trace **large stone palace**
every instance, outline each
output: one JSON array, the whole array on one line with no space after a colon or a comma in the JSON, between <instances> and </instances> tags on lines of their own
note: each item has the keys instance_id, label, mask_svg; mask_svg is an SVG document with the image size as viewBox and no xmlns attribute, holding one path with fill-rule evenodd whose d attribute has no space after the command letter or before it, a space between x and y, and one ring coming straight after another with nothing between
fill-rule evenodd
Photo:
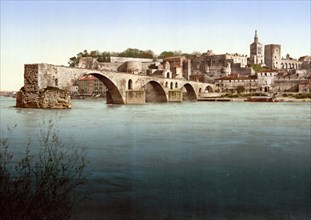
<instances>
[{"instance_id":1,"label":"large stone palace","mask_svg":"<svg viewBox=\"0 0 311 220\"><path fill-rule=\"evenodd\" d=\"M215 83L218 92L235 92L237 87L243 87L243 90L247 92L311 92L311 56L303 56L298 59L293 59L288 53L285 58L281 56L281 44L272 44L264 45L259 42L257 31L255 31L254 42L250 44L250 56L235 53L217 54L210 50L191 60L191 75L190 79L208 82ZM263 67L258 70L253 69L254 65L258 67Z\"/></svg>"},{"instance_id":2,"label":"large stone palace","mask_svg":"<svg viewBox=\"0 0 311 220\"><path fill-rule=\"evenodd\" d=\"M254 41L250 45L250 56L236 53L216 54L211 50L204 53L193 58L187 58L183 56L170 57L155 60L151 59L126 58L122 57L112 57L110 63L99 63L96 59L89 57L81 57L78 68L84 68L111 71L118 71L136 74L163 77L169 75L170 77L215 84L218 92L234 92L238 86L243 87L245 92L311 92L310 84L311 56L303 56L298 59L294 59L288 54L284 57L281 56L281 44L272 44L264 45L260 43L257 31L255 31ZM97 83L95 78L82 78L76 84L74 91L82 91L81 84L85 85L85 81L89 81L92 85ZM88 94L104 94L104 89L96 90L88 89L84 88L83 91L88 91ZM259 71L255 71L252 67L254 65L265 68ZM98 86L90 86L94 88L102 88Z\"/></svg>"}]
</instances>

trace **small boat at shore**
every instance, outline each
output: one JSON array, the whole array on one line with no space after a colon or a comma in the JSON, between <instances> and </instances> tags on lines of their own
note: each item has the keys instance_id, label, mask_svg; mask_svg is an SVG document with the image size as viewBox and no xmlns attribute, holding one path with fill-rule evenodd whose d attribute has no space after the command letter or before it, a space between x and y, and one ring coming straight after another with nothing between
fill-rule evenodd
<instances>
[{"instance_id":1,"label":"small boat at shore","mask_svg":"<svg viewBox=\"0 0 311 220\"><path fill-rule=\"evenodd\" d=\"M250 102L278 102L283 101L276 98L277 97L263 96L250 96L252 97L248 97L245 101Z\"/></svg>"},{"instance_id":2,"label":"small boat at shore","mask_svg":"<svg viewBox=\"0 0 311 220\"><path fill-rule=\"evenodd\" d=\"M198 101L203 101L218 102L228 102L233 101L231 99L227 98L199 98Z\"/></svg>"}]
</instances>

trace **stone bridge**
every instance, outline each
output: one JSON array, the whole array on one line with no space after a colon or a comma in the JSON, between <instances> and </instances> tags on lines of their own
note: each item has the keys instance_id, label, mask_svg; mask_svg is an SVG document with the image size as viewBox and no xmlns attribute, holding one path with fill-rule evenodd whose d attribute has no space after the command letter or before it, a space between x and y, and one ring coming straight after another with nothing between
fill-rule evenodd
<instances>
[{"instance_id":1,"label":"stone bridge","mask_svg":"<svg viewBox=\"0 0 311 220\"><path fill-rule=\"evenodd\" d=\"M194 101L198 99L204 92L208 91L210 92L214 90L214 85L212 84L190 81L182 79L178 79L135 74L119 72L105 71L98 71L89 69L75 68L45 64L26 64L24 70L24 86L21 90L23 98L20 93L17 99L17 107L27 107L27 103L33 103L29 107L41 106L37 103L40 98L40 91L41 91L47 88L58 88L62 90L69 91L77 79L83 75L91 75L99 79L107 88L107 104L142 104L146 102L180 102L186 100Z\"/></svg>"}]
</instances>

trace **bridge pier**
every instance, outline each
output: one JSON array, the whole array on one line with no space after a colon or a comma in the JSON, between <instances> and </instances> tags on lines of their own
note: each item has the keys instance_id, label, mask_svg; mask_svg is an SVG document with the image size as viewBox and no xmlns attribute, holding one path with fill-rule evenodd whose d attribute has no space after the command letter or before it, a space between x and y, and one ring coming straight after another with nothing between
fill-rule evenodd
<instances>
[{"instance_id":1,"label":"bridge pier","mask_svg":"<svg viewBox=\"0 0 311 220\"><path fill-rule=\"evenodd\" d=\"M125 103L128 104L145 104L145 91L143 90L130 90L126 91L126 99Z\"/></svg>"},{"instance_id":2,"label":"bridge pier","mask_svg":"<svg viewBox=\"0 0 311 220\"><path fill-rule=\"evenodd\" d=\"M182 92L178 90L170 90L168 93L168 102L182 102L183 98L182 97Z\"/></svg>"},{"instance_id":3,"label":"bridge pier","mask_svg":"<svg viewBox=\"0 0 311 220\"><path fill-rule=\"evenodd\" d=\"M106 94L106 103L109 104L114 104L112 97L109 91L107 89Z\"/></svg>"}]
</instances>

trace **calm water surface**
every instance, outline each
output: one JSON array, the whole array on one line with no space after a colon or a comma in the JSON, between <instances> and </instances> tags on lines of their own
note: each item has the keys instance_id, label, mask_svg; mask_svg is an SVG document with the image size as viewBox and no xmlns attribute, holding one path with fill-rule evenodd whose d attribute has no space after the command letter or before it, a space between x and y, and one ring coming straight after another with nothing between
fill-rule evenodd
<instances>
[{"instance_id":1,"label":"calm water surface","mask_svg":"<svg viewBox=\"0 0 311 220\"><path fill-rule=\"evenodd\" d=\"M30 136L35 140L39 130L38 125L45 119L60 119L57 125L60 135L65 143L73 143L79 147L87 147L87 156L90 161L88 170L91 174L85 187L79 191L89 196L73 213L73 219L311 219L311 185L310 175L311 169L310 138L311 110L310 103L195 102L191 103L133 105L106 105L103 100L73 100L73 109L66 110L15 109L15 99L1 97L1 130L3 136L7 135L7 126L18 125L12 135L15 150L22 151L25 142Z\"/></svg>"}]
</instances>

